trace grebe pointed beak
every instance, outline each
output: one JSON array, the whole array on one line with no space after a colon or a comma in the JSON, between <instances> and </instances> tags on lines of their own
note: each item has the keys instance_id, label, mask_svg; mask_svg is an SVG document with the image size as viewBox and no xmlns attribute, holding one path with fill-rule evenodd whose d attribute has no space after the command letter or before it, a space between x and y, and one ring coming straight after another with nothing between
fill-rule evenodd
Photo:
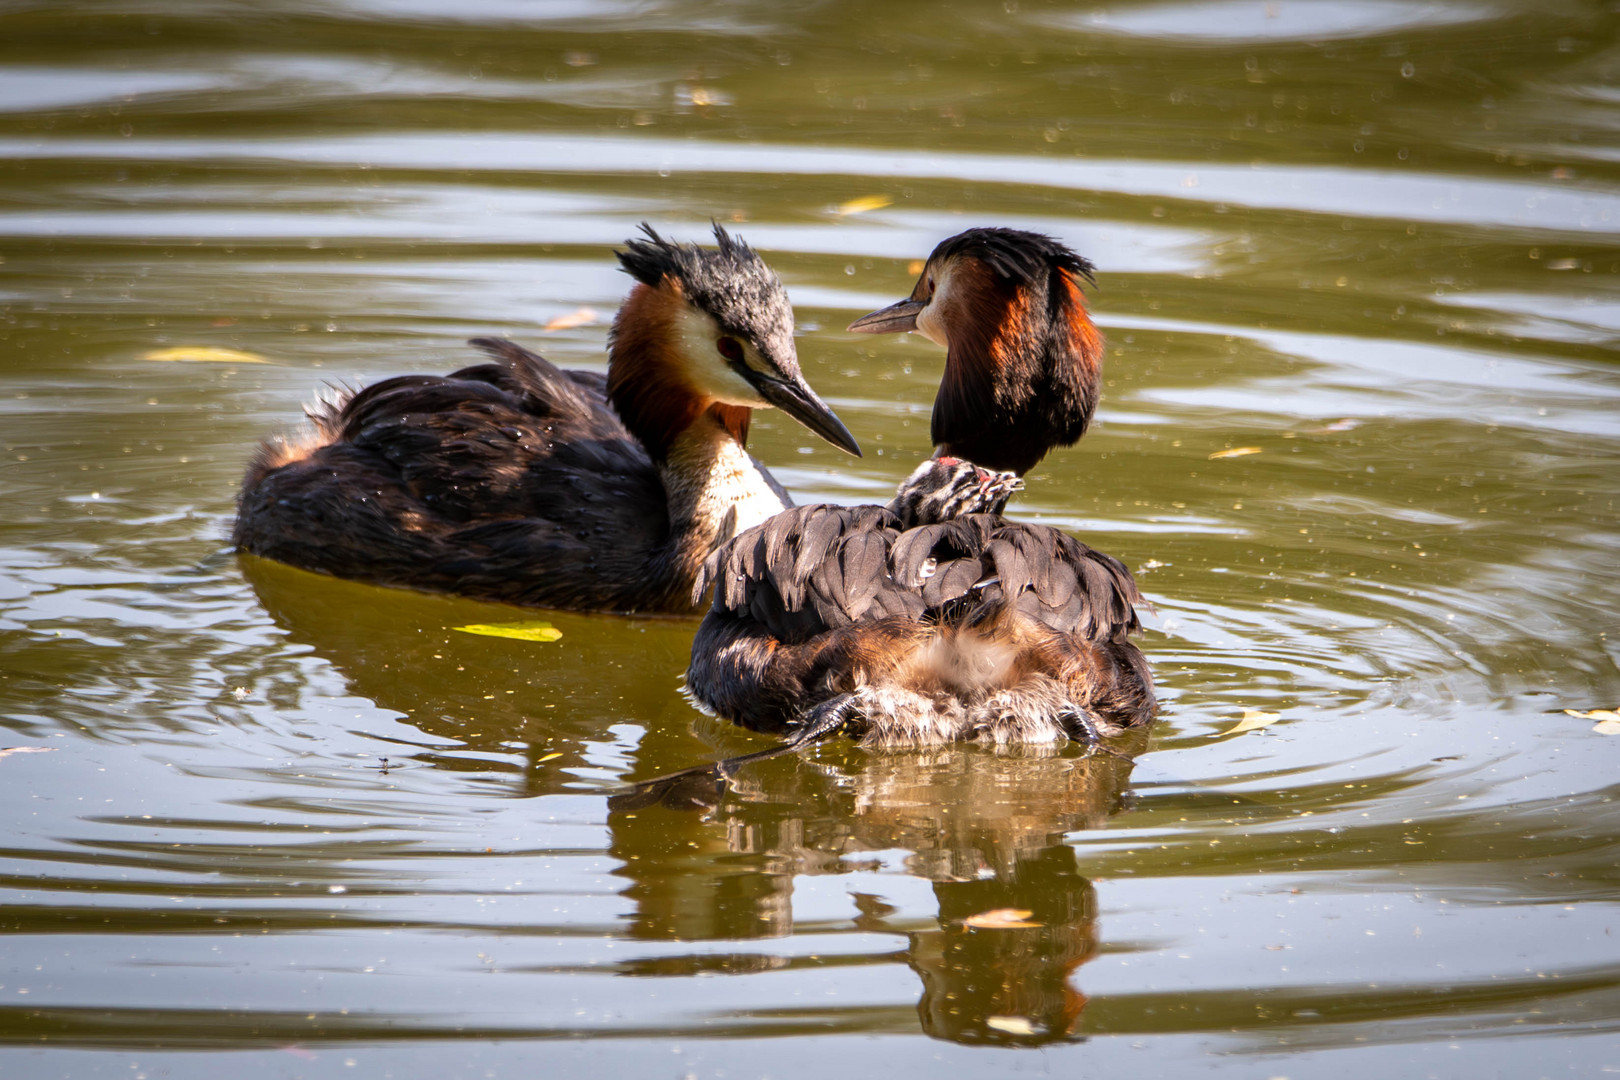
<instances>
[{"instance_id":1,"label":"grebe pointed beak","mask_svg":"<svg viewBox=\"0 0 1620 1080\"><path fill-rule=\"evenodd\" d=\"M917 317L926 306L926 301L906 299L874 311L854 321L847 327L847 331L863 333L889 333L916 330Z\"/></svg>"},{"instance_id":2,"label":"grebe pointed beak","mask_svg":"<svg viewBox=\"0 0 1620 1080\"><path fill-rule=\"evenodd\" d=\"M863 457L860 447L845 425L815 393L801 377L793 379L779 379L756 374L750 380L765 401L787 414L830 443L858 457Z\"/></svg>"}]
</instances>

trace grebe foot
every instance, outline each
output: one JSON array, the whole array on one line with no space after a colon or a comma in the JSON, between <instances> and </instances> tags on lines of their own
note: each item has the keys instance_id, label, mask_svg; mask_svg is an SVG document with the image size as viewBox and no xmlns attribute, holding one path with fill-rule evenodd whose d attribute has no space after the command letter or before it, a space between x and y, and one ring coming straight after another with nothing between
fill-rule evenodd
<instances>
[{"instance_id":1,"label":"grebe foot","mask_svg":"<svg viewBox=\"0 0 1620 1080\"><path fill-rule=\"evenodd\" d=\"M1086 710L1071 705L1060 712L1057 718L1072 738L1092 746L1101 745L1101 734L1094 720Z\"/></svg>"},{"instance_id":2,"label":"grebe foot","mask_svg":"<svg viewBox=\"0 0 1620 1080\"><path fill-rule=\"evenodd\" d=\"M799 729L784 748L796 750L827 735L835 733L844 725L850 712L858 702L857 694L845 692L835 696L813 707L799 722Z\"/></svg>"},{"instance_id":3,"label":"grebe foot","mask_svg":"<svg viewBox=\"0 0 1620 1080\"><path fill-rule=\"evenodd\" d=\"M1089 712L1076 706L1071 706L1060 713L1058 718L1073 739L1082 743L1087 747L1086 756L1102 754L1126 760L1132 760L1129 756L1113 749L1103 743L1101 733L1094 719Z\"/></svg>"}]
</instances>

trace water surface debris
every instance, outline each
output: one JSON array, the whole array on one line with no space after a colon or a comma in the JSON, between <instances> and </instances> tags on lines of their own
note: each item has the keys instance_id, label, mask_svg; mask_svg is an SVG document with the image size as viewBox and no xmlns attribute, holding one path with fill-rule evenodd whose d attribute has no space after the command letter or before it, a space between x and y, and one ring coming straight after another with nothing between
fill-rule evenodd
<instances>
[{"instance_id":1,"label":"water surface debris","mask_svg":"<svg viewBox=\"0 0 1620 1080\"><path fill-rule=\"evenodd\" d=\"M472 624L450 628L456 631L476 635L537 642L552 642L561 638L562 632L548 622L540 621L493 624Z\"/></svg>"},{"instance_id":2,"label":"water surface debris","mask_svg":"<svg viewBox=\"0 0 1620 1080\"><path fill-rule=\"evenodd\" d=\"M859 197L840 204L834 212L839 216L849 216L883 208L893 204L893 198L887 195L878 194Z\"/></svg>"},{"instance_id":3,"label":"water surface debris","mask_svg":"<svg viewBox=\"0 0 1620 1080\"><path fill-rule=\"evenodd\" d=\"M1237 447L1212 453L1208 456L1209 460L1239 457L1262 453L1263 449L1259 447Z\"/></svg>"},{"instance_id":4,"label":"water surface debris","mask_svg":"<svg viewBox=\"0 0 1620 1080\"><path fill-rule=\"evenodd\" d=\"M15 754L53 752L56 747L28 746L18 746L16 747L10 747L0 748L0 758Z\"/></svg>"},{"instance_id":5,"label":"water surface debris","mask_svg":"<svg viewBox=\"0 0 1620 1080\"><path fill-rule=\"evenodd\" d=\"M1002 908L989 910L966 917L961 921L964 926L977 929L996 929L1033 928L1043 926L1041 922L1031 921L1032 911L1027 909Z\"/></svg>"},{"instance_id":6,"label":"water surface debris","mask_svg":"<svg viewBox=\"0 0 1620 1080\"><path fill-rule=\"evenodd\" d=\"M1263 728L1275 723L1281 718L1279 713L1258 710L1246 709L1240 719L1230 728L1224 731L1211 733L1210 737L1216 737L1222 735L1230 735Z\"/></svg>"},{"instance_id":7,"label":"water surface debris","mask_svg":"<svg viewBox=\"0 0 1620 1080\"><path fill-rule=\"evenodd\" d=\"M159 362L214 363L244 363L261 364L271 362L265 358L247 351L220 347L200 346L180 346L147 351L142 356L143 360Z\"/></svg>"},{"instance_id":8,"label":"water surface debris","mask_svg":"<svg viewBox=\"0 0 1620 1080\"><path fill-rule=\"evenodd\" d=\"M1592 728L1593 732L1606 735L1613 735L1620 734L1620 710L1610 709L1597 709L1584 711L1565 708L1564 713L1573 717L1598 721Z\"/></svg>"},{"instance_id":9,"label":"water surface debris","mask_svg":"<svg viewBox=\"0 0 1620 1080\"><path fill-rule=\"evenodd\" d=\"M581 307L572 312L555 317L547 322L542 329L546 331L553 331L570 329L582 326L592 325L599 321L601 315L595 309L588 307Z\"/></svg>"},{"instance_id":10,"label":"water surface debris","mask_svg":"<svg viewBox=\"0 0 1620 1080\"><path fill-rule=\"evenodd\" d=\"M1025 1017L996 1015L987 1017L985 1021L986 1027L1008 1034L1019 1036L1031 1036L1035 1034L1035 1028L1031 1021Z\"/></svg>"}]
</instances>

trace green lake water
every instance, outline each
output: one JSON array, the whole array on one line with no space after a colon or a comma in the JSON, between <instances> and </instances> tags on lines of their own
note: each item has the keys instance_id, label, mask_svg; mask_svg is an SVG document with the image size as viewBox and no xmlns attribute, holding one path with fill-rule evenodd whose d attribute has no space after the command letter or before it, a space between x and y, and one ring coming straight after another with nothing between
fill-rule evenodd
<instances>
[{"instance_id":1,"label":"green lake water","mask_svg":"<svg viewBox=\"0 0 1620 1080\"><path fill-rule=\"evenodd\" d=\"M1620 739L1576 712L1620 707L1620 14L1610 3L1438 0L1196 0L1107 4L544 2L513 0L110 0L94 5L0 0L0 746L39 752L0 754L0 1074L9 1077L702 1077L1103 1075L1589 1077L1620 1070ZM779 271L796 305L802 367L867 450L852 460L775 413L756 413L751 448L802 501L882 501L923 454L943 352L921 338L848 335L851 318L904 295L934 243L973 224L1030 228L1062 238L1098 265L1092 308L1109 341L1103 402L1091 434L1038 467L1011 513L1064 528L1128 562L1156 607L1144 639L1164 709L1135 763L1064 752L865 752L841 740L749 768L713 810L608 809L614 786L773 743L702 718L679 693L695 620L544 614L563 634L552 644L474 637L451 627L536 617L516 609L335 581L231 553L226 539L245 460L322 388L468 364L467 337L504 333L565 365L601 369L608 320L628 286L611 253L644 220L681 239L702 239L712 218L738 230ZM153 360L176 348L240 350L262 359Z\"/></svg>"}]
</instances>

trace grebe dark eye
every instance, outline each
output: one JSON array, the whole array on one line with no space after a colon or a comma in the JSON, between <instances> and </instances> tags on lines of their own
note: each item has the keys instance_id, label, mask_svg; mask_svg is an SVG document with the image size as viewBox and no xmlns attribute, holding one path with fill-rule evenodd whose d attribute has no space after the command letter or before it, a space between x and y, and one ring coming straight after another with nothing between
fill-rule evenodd
<instances>
[{"instance_id":1,"label":"grebe dark eye","mask_svg":"<svg viewBox=\"0 0 1620 1080\"><path fill-rule=\"evenodd\" d=\"M736 362L741 362L743 358L743 349L741 343L735 338L728 336L722 336L717 339L716 348L720 355L729 361Z\"/></svg>"}]
</instances>

